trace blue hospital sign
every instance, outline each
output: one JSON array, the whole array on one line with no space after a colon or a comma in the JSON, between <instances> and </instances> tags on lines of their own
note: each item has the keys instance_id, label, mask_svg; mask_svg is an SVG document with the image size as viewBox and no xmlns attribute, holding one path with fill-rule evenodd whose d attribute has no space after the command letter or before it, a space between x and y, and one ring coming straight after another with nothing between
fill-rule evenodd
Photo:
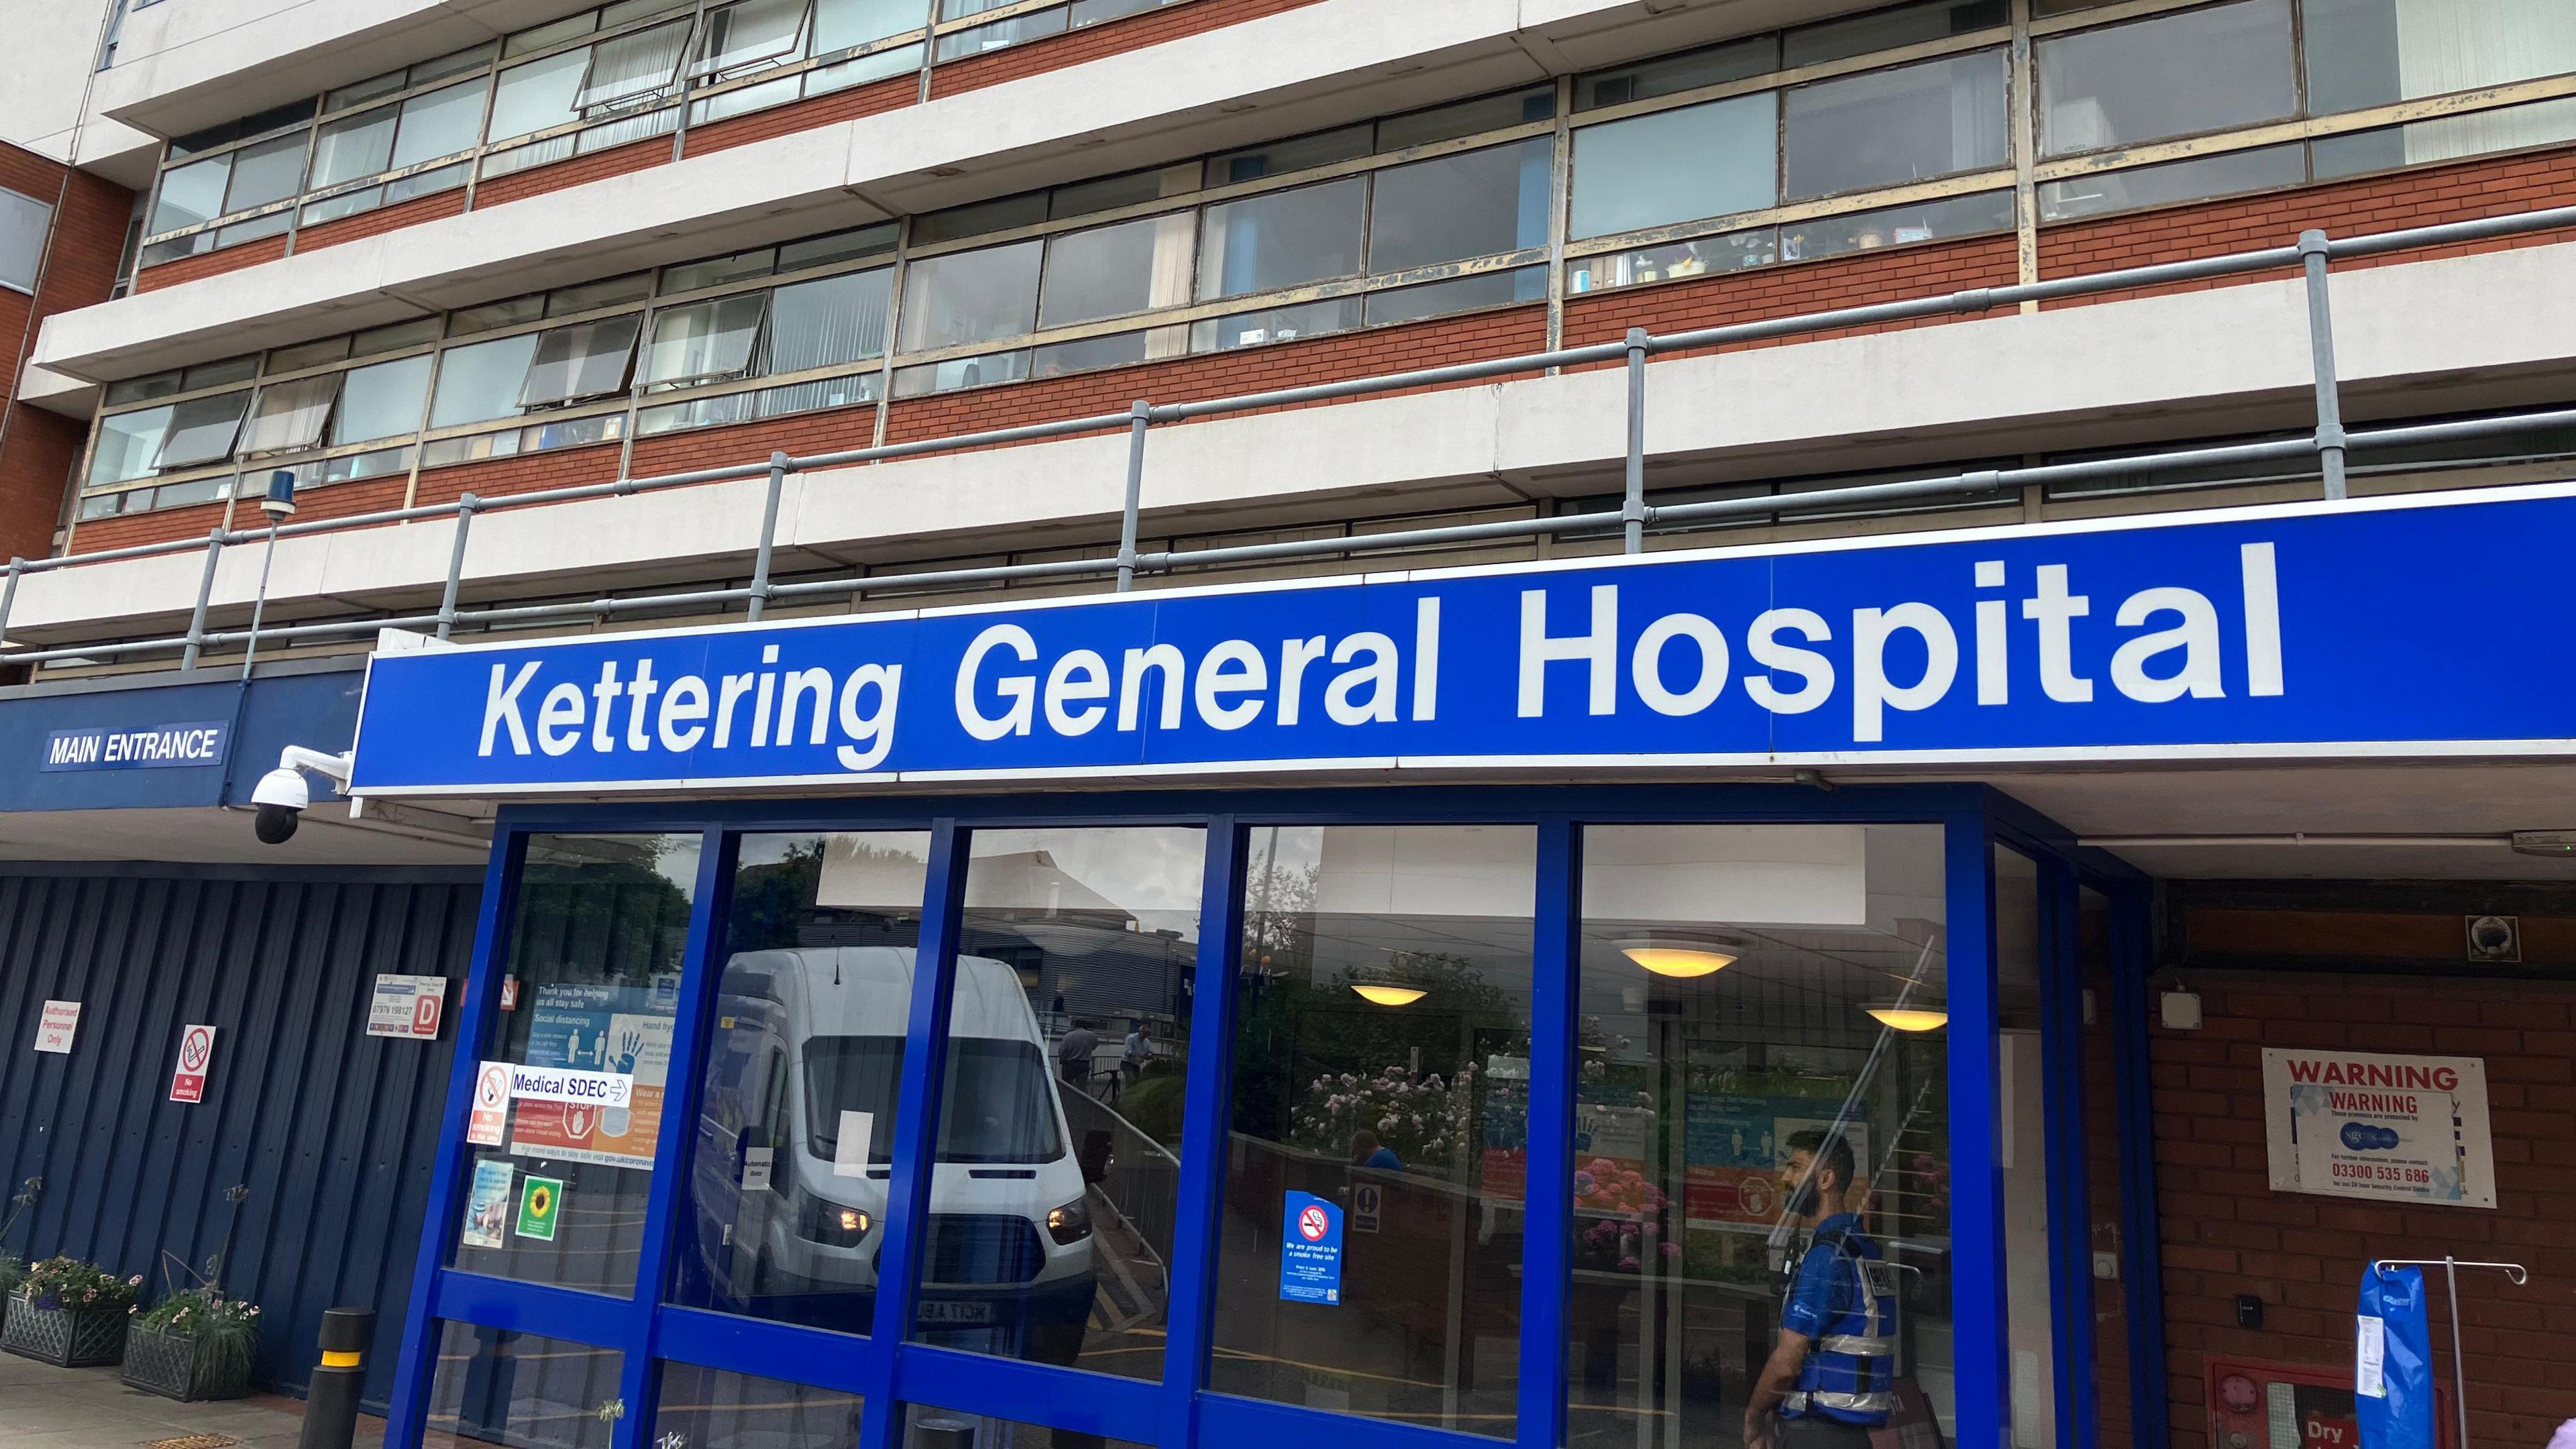
<instances>
[{"instance_id":1,"label":"blue hospital sign","mask_svg":"<svg viewBox=\"0 0 2576 1449\"><path fill-rule=\"evenodd\" d=\"M1284 1201L1279 1294L1282 1301L1334 1305L1340 1302L1344 1225L1342 1209L1330 1201L1304 1192L1288 1191Z\"/></svg>"},{"instance_id":2,"label":"blue hospital sign","mask_svg":"<svg viewBox=\"0 0 2576 1449\"><path fill-rule=\"evenodd\" d=\"M205 721L131 729L93 728L51 732L44 746L39 769L50 771L161 768L220 765L224 762L229 725L222 721Z\"/></svg>"},{"instance_id":3,"label":"blue hospital sign","mask_svg":"<svg viewBox=\"0 0 2576 1449\"><path fill-rule=\"evenodd\" d=\"M593 791L1011 778L1140 777L1326 767L1387 772L1474 768L2576 753L2576 631L2561 629L2565 559L2576 555L2576 485L2559 485L1444 571L1418 571L381 654L372 662L358 738L355 794Z\"/></svg>"}]
</instances>

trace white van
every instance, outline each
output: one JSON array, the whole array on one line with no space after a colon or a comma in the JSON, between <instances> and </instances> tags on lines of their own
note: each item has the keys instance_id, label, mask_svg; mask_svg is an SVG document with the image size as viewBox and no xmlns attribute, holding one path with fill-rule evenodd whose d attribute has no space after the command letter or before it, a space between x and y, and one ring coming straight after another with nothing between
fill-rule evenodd
<instances>
[{"instance_id":1,"label":"white van","mask_svg":"<svg viewBox=\"0 0 2576 1449\"><path fill-rule=\"evenodd\" d=\"M872 1315L891 1170L892 1130L914 980L913 948L850 945L738 953L724 968L694 1164L699 1260L714 1301L776 1318L864 1332ZM1077 1353L1095 1292L1087 1192L1035 1016L1015 972L997 959L960 956L951 1017L949 1058L918 1325L974 1348L1066 1363Z\"/></svg>"}]
</instances>

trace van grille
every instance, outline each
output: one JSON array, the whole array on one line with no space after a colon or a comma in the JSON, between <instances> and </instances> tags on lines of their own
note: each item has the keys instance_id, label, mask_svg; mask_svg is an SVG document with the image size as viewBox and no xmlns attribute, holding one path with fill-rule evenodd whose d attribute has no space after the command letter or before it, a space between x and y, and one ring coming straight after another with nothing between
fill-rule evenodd
<instances>
[{"instance_id":1,"label":"van grille","mask_svg":"<svg viewBox=\"0 0 2576 1449\"><path fill-rule=\"evenodd\" d=\"M1024 1283L1035 1279L1044 1264L1044 1252L1035 1227L1027 1218L1011 1215L933 1214L925 1256L927 1281L948 1285Z\"/></svg>"}]
</instances>

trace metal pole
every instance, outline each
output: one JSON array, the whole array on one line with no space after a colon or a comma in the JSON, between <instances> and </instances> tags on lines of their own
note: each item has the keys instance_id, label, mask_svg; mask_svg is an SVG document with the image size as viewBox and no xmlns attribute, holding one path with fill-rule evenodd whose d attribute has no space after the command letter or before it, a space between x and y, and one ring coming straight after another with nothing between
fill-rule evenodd
<instances>
[{"instance_id":1,"label":"metal pole","mask_svg":"<svg viewBox=\"0 0 2576 1449\"><path fill-rule=\"evenodd\" d=\"M245 656L241 678L246 682L251 678L260 626L264 612L265 593L269 585L277 535L277 525L273 521L267 532L260 582L255 596L254 609L245 643Z\"/></svg>"},{"instance_id":2,"label":"metal pole","mask_svg":"<svg viewBox=\"0 0 2576 1449\"><path fill-rule=\"evenodd\" d=\"M210 531L201 582L183 652L182 670L192 670L197 666L205 630L206 617L220 552L225 542L225 530L219 527Z\"/></svg>"},{"instance_id":3,"label":"metal pole","mask_svg":"<svg viewBox=\"0 0 2576 1449\"><path fill-rule=\"evenodd\" d=\"M791 461L790 455L783 451L774 450L769 459L768 482L764 511L747 608L748 618L755 623L762 618L769 594L775 533L785 477Z\"/></svg>"},{"instance_id":4,"label":"metal pole","mask_svg":"<svg viewBox=\"0 0 2576 1449\"><path fill-rule=\"evenodd\" d=\"M2466 1403L2464 1358L2462 1349L2461 1310L2457 1287L2457 1259L2447 1253L2444 1260L2452 1343L2454 1380L2454 1406L2457 1417L2458 1435L2456 1449L2469 1449L2468 1414Z\"/></svg>"},{"instance_id":5,"label":"metal pole","mask_svg":"<svg viewBox=\"0 0 2576 1449\"><path fill-rule=\"evenodd\" d=\"M1627 423L1624 498L1621 513L1624 529L1624 553L1642 553L1645 516L1644 483L1646 398L1646 364L1650 335L1644 328L1631 328L1626 335L1627 359Z\"/></svg>"},{"instance_id":6,"label":"metal pole","mask_svg":"<svg viewBox=\"0 0 2576 1449\"><path fill-rule=\"evenodd\" d=\"M2305 271L2317 414L2315 442L2323 474L2324 497L2332 502L2347 499L2346 460L2347 437L2342 422L2331 313L2328 265L2329 243L2325 231L2313 229L2302 232L2297 246Z\"/></svg>"},{"instance_id":7,"label":"metal pole","mask_svg":"<svg viewBox=\"0 0 2576 1449\"><path fill-rule=\"evenodd\" d=\"M12 556L7 567L5 587L0 587L0 648L6 648L6 629L14 604L14 596L24 568L24 558Z\"/></svg>"},{"instance_id":8,"label":"metal pole","mask_svg":"<svg viewBox=\"0 0 2576 1449\"><path fill-rule=\"evenodd\" d=\"M461 575L467 549L471 523L479 504L478 496L469 491L460 496L450 562L444 583L436 633L437 639L446 640L451 637L456 620L461 584Z\"/></svg>"},{"instance_id":9,"label":"metal pole","mask_svg":"<svg viewBox=\"0 0 2576 1449\"><path fill-rule=\"evenodd\" d=\"M1129 439L1130 445L1117 565L1116 592L1124 593L1131 590L1136 569L1139 522L1146 442L1151 418L1151 404L1140 398L1131 405Z\"/></svg>"}]
</instances>

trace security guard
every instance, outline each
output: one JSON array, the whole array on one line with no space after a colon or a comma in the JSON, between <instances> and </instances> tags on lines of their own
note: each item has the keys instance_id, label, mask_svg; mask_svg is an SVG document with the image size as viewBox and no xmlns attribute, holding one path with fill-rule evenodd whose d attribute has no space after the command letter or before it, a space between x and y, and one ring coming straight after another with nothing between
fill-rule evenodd
<instances>
[{"instance_id":1,"label":"security guard","mask_svg":"<svg viewBox=\"0 0 2576 1449\"><path fill-rule=\"evenodd\" d=\"M1814 1234L1788 1283L1777 1344L1755 1383L1745 1415L1745 1449L1871 1449L1871 1431L1887 1423L1894 1403L1896 1305L1893 1276L1878 1245L1865 1236L1859 1215L1846 1209L1855 1171L1853 1150L1840 1134L1811 1130L1791 1135L1783 1179L1789 1218Z\"/></svg>"}]
</instances>

